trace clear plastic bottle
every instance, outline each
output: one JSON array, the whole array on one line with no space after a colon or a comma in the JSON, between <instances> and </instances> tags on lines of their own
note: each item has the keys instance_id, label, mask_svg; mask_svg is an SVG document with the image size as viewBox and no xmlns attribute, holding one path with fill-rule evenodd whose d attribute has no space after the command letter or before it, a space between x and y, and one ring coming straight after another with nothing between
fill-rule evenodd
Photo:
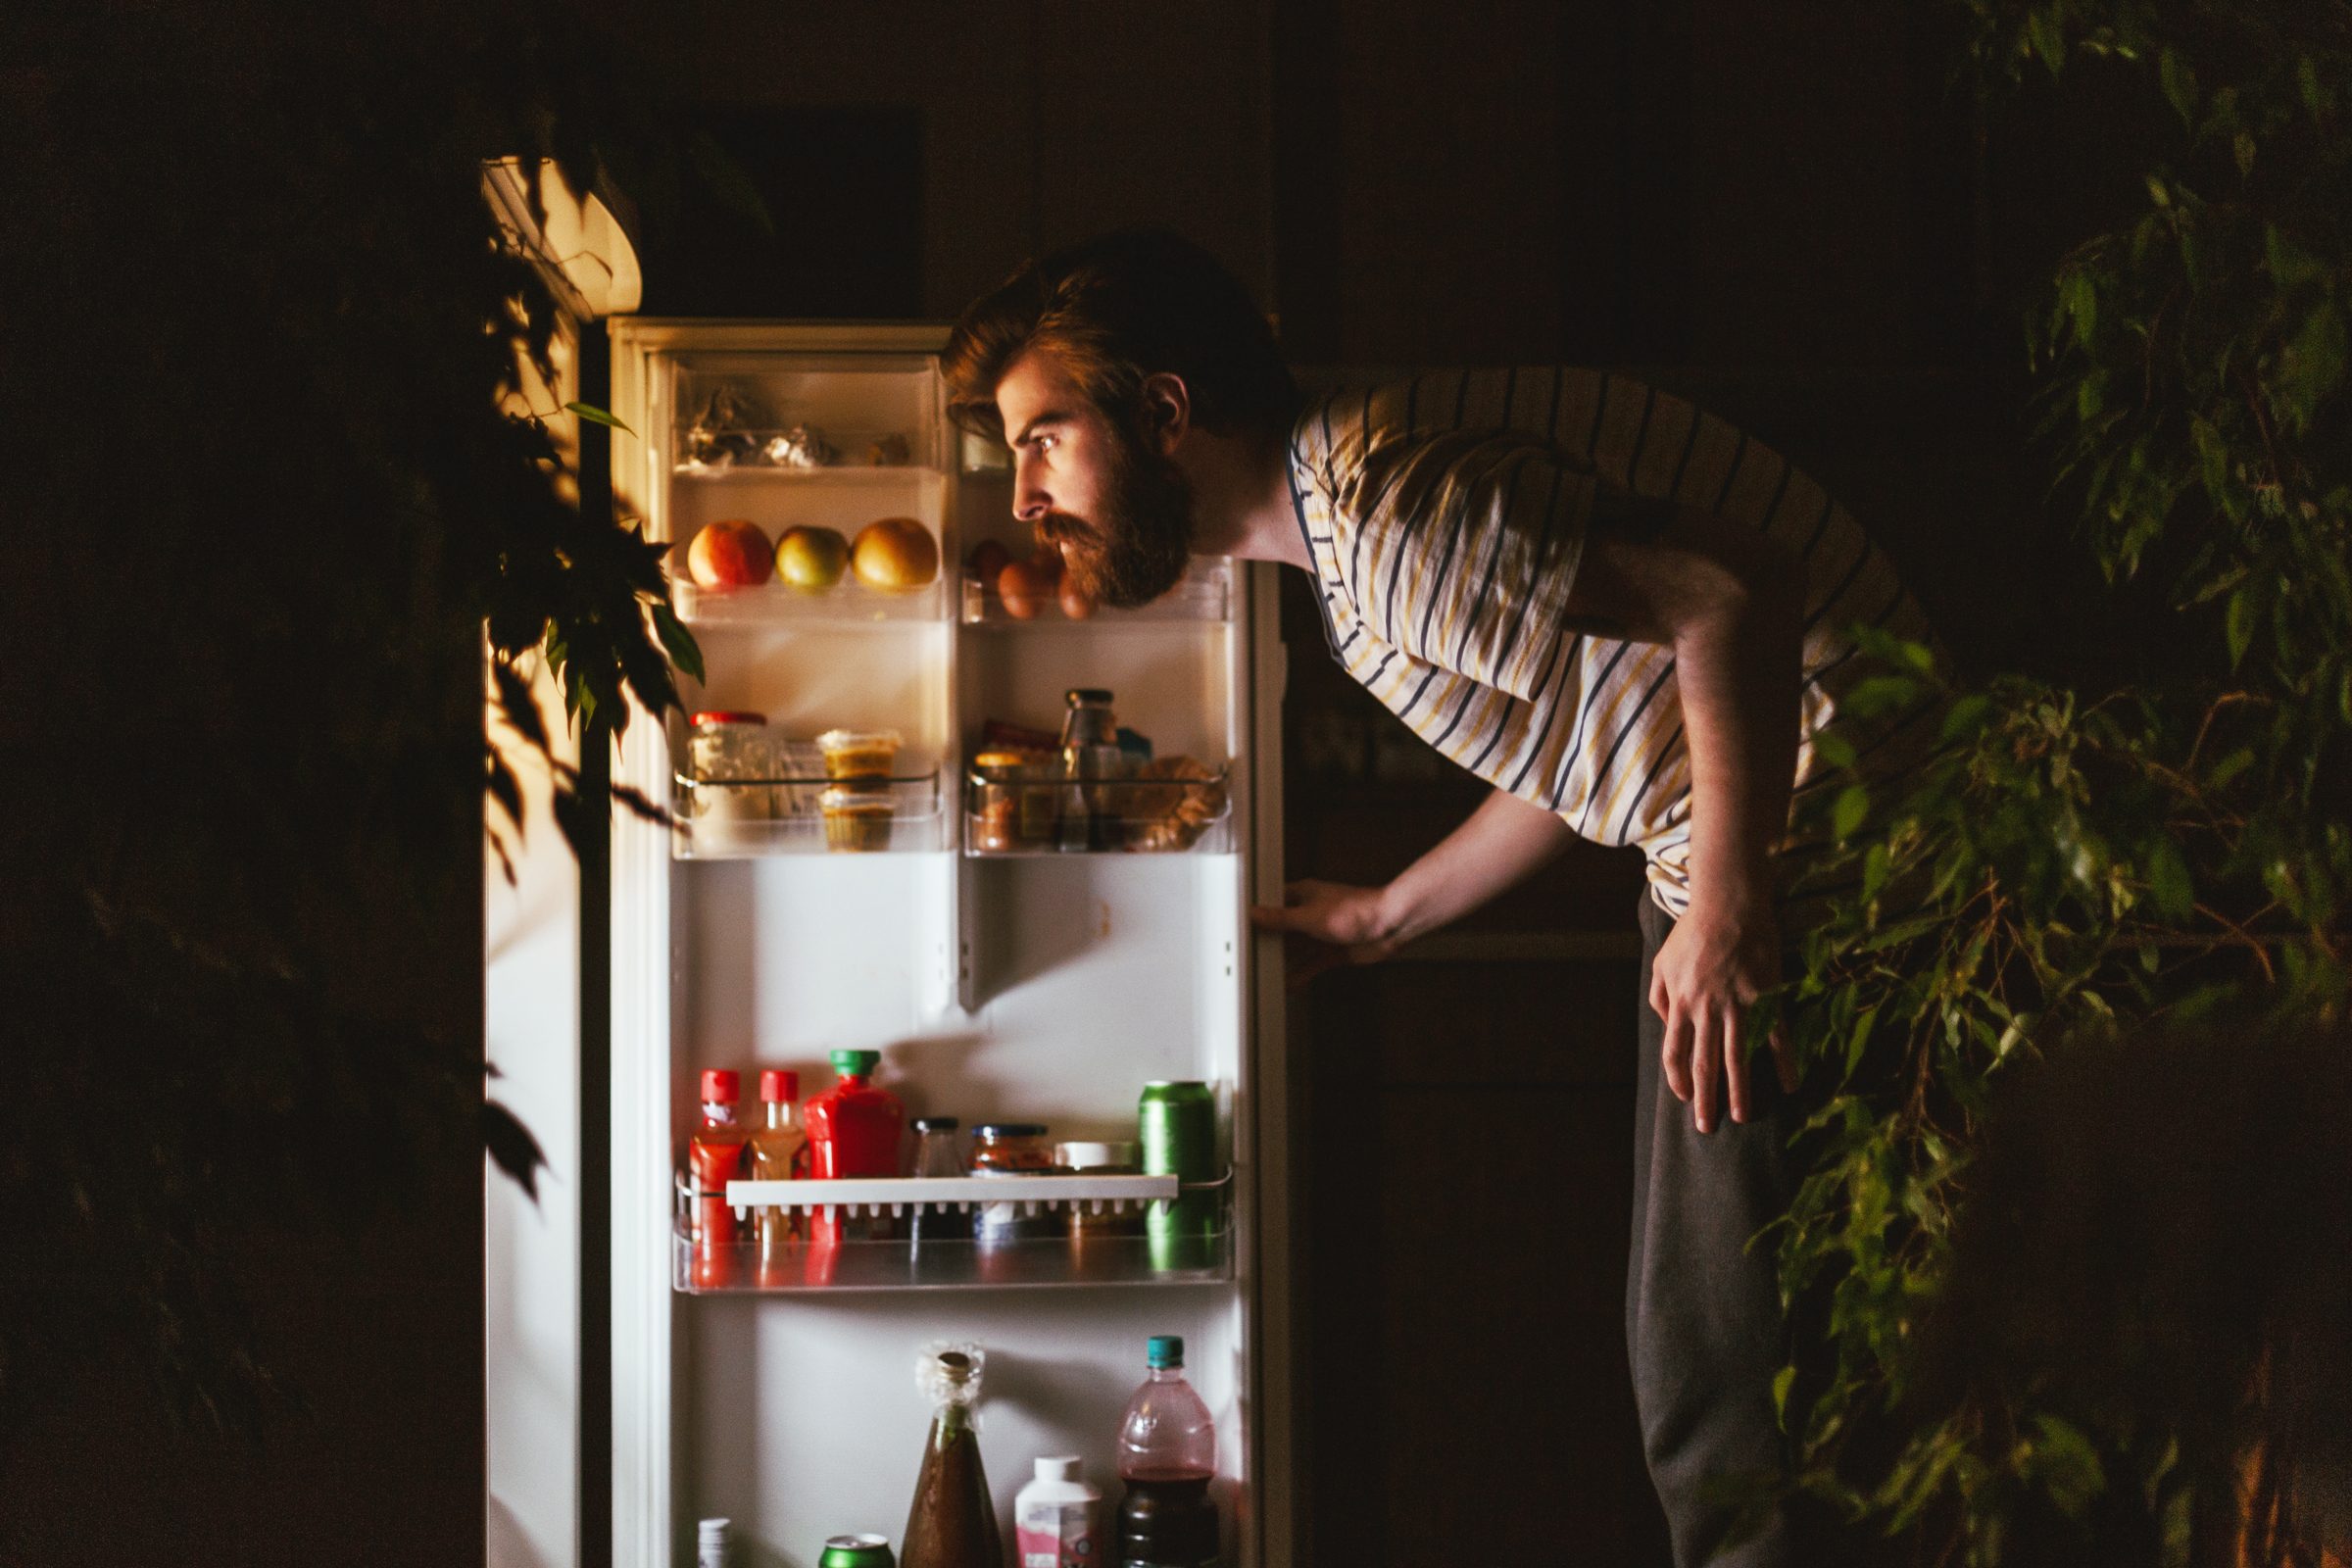
<instances>
[{"instance_id":1,"label":"clear plastic bottle","mask_svg":"<svg viewBox=\"0 0 2352 1568\"><path fill-rule=\"evenodd\" d=\"M1119 1470L1123 1479L1168 1480L1214 1476L1216 1465L1214 1422L1209 1410L1184 1375L1184 1344L1180 1336L1152 1336L1147 1345L1148 1378L1130 1400L1124 1416L1118 1444Z\"/></svg>"},{"instance_id":2,"label":"clear plastic bottle","mask_svg":"<svg viewBox=\"0 0 2352 1568\"><path fill-rule=\"evenodd\" d=\"M917 1138L913 1171L916 1177L960 1177L965 1174L958 1145L959 1119L955 1117L925 1117L911 1123ZM925 1242L969 1241L972 1236L972 1217L968 1209L952 1203L914 1205L910 1226L911 1238L918 1248Z\"/></svg>"},{"instance_id":3,"label":"clear plastic bottle","mask_svg":"<svg viewBox=\"0 0 2352 1568\"><path fill-rule=\"evenodd\" d=\"M1214 1421L1206 1406L1183 1375L1183 1341L1177 1336L1152 1336L1148 1342L1149 1376L1128 1404L1117 1445L1119 1470L1125 1486L1116 1534L1114 1564L1152 1564L1158 1568L1198 1568L1218 1561L1220 1533L1208 1490L1216 1469Z\"/></svg>"}]
</instances>

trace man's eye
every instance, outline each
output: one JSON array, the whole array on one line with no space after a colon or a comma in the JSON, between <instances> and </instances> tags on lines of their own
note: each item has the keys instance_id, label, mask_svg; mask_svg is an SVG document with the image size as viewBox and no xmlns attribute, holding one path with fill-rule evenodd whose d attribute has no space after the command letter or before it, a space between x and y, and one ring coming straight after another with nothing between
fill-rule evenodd
<instances>
[{"instance_id":1,"label":"man's eye","mask_svg":"<svg viewBox=\"0 0 2352 1568\"><path fill-rule=\"evenodd\" d=\"M1034 443L1041 452L1052 451L1058 445L1059 440L1058 436L1051 433L1040 433L1033 438Z\"/></svg>"}]
</instances>

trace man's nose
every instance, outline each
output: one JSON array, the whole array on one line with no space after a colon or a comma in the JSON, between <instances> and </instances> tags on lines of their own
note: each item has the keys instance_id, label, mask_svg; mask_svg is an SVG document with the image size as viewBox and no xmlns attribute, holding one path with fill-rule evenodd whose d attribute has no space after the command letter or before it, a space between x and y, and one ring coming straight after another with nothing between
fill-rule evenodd
<instances>
[{"instance_id":1,"label":"man's nose","mask_svg":"<svg viewBox=\"0 0 2352 1568\"><path fill-rule=\"evenodd\" d=\"M1038 486L1024 482L1016 482L1012 511L1016 520L1033 523L1051 512L1051 497Z\"/></svg>"}]
</instances>

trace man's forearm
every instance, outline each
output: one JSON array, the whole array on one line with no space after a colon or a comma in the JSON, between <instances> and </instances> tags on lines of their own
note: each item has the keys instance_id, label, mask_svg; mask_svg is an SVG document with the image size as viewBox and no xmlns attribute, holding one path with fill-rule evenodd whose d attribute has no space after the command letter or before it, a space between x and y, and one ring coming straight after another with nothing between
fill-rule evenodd
<instances>
[{"instance_id":1,"label":"man's forearm","mask_svg":"<svg viewBox=\"0 0 2352 1568\"><path fill-rule=\"evenodd\" d=\"M1574 833L1555 813L1497 789L1456 829L1392 881L1381 893L1383 938L1399 944L1452 922L1512 887L1562 851Z\"/></svg>"},{"instance_id":2,"label":"man's forearm","mask_svg":"<svg viewBox=\"0 0 2352 1568\"><path fill-rule=\"evenodd\" d=\"M1769 898L1768 858L1785 832L1796 758L1801 653L1802 577L1794 562L1743 571L1739 586L1707 613L1687 624L1675 638L1677 676L1690 770L1690 854L1689 872L1692 907L1711 910L1746 906Z\"/></svg>"}]
</instances>

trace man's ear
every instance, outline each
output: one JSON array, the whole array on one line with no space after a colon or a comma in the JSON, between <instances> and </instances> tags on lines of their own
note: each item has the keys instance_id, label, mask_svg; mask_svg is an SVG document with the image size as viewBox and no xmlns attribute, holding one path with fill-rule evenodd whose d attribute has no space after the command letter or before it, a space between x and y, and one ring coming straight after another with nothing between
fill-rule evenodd
<instances>
[{"instance_id":1,"label":"man's ear","mask_svg":"<svg viewBox=\"0 0 2352 1568\"><path fill-rule=\"evenodd\" d=\"M1192 424L1189 392L1181 378L1172 372L1157 372L1145 377L1139 389L1139 400L1144 431L1161 457L1170 456Z\"/></svg>"}]
</instances>

